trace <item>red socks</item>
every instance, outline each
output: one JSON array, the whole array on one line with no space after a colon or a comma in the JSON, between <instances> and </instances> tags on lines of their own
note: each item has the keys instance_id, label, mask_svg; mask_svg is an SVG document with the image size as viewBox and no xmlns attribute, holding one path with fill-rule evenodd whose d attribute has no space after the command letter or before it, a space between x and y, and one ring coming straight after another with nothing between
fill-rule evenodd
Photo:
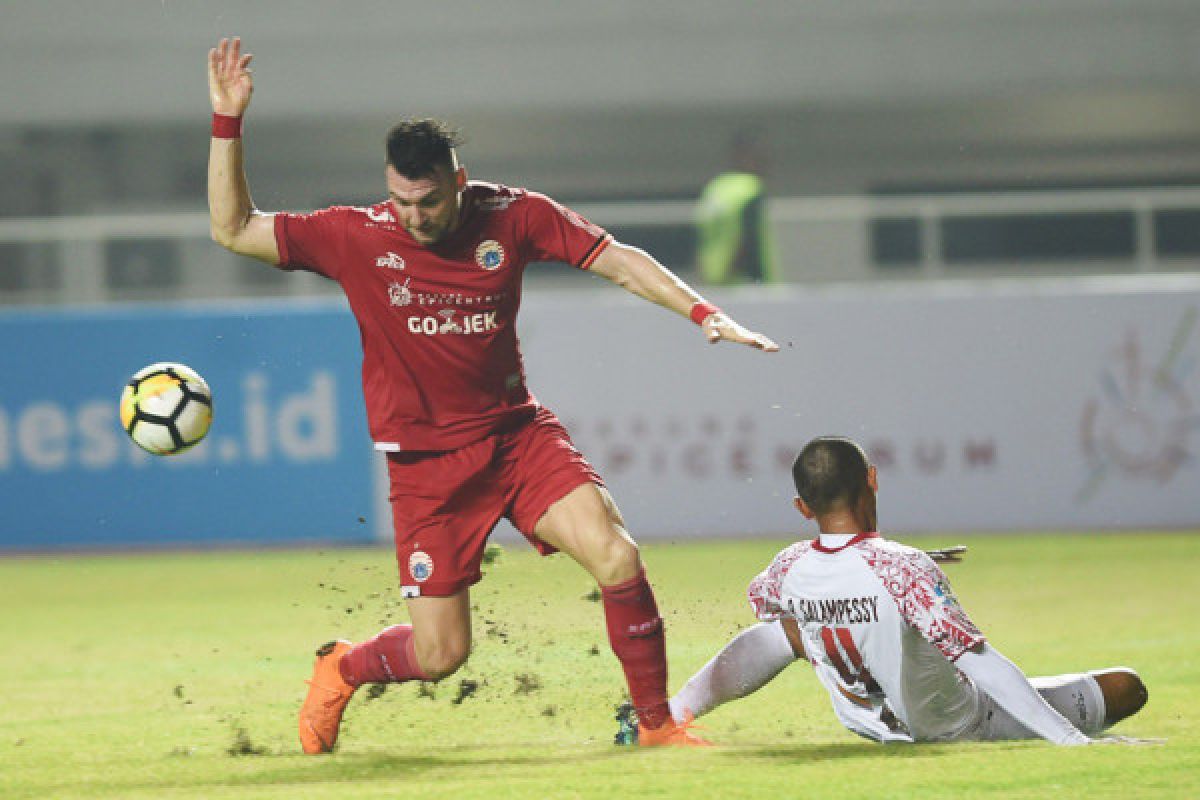
<instances>
[{"instance_id":1,"label":"red socks","mask_svg":"<svg viewBox=\"0 0 1200 800\"><path fill-rule=\"evenodd\" d=\"M412 625L396 625L385 629L372 639L356 645L344 655L339 664L339 671L346 682L356 687L366 683L385 683L402 682L414 679L428 680L416 662Z\"/></svg>"},{"instance_id":2,"label":"red socks","mask_svg":"<svg viewBox=\"0 0 1200 800\"><path fill-rule=\"evenodd\" d=\"M658 728L670 718L666 695L667 679L667 668L663 625L652 590L646 579L644 569L639 569L638 576L614 586L601 587L601 591L609 638L612 649L623 667L632 701L642 725L649 729Z\"/></svg>"}]
</instances>

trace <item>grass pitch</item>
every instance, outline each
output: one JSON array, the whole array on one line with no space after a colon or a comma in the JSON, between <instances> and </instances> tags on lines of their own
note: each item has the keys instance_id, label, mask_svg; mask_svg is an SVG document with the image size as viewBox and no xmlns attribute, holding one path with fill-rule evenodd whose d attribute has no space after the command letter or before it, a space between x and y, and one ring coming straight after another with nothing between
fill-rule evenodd
<instances>
[{"instance_id":1,"label":"grass pitch","mask_svg":"<svg viewBox=\"0 0 1200 800\"><path fill-rule=\"evenodd\" d=\"M859 740L837 725L824 693L803 663L793 666L759 694L721 708L703 721L718 750L646 751L611 746L613 706L624 696L620 670L605 641L601 608L584 573L566 558L539 559L523 546L508 547L474 591L476 647L466 669L441 684L360 691L349 707L338 754L328 757L302 757L295 736L295 715L316 645L331 637L363 638L404 617L392 556L386 549L12 558L0 561L0 675L0 798L305 798L310 797L521 798L944 797L1196 797L1200 792L1200 608L1193 573L1200 560L1200 535L1128 534L1101 536L1009 536L971 539L967 562L947 568L961 600L994 644L1033 676L1122 664L1137 668L1150 688L1150 705L1116 732L1169 739L1163 746L1060 749L1038 742L886 747ZM738 629L754 622L743 597L745 584L786 542L779 540L645 546L644 553L667 623L673 690ZM955 537L908 540L921 547L956 543Z\"/></svg>"}]
</instances>

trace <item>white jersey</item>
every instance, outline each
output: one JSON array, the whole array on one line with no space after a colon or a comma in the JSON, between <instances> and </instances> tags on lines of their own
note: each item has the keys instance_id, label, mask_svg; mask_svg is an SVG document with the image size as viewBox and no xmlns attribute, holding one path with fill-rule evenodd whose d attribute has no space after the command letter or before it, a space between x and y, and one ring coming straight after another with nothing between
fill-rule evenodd
<instances>
[{"instance_id":1,"label":"white jersey","mask_svg":"<svg viewBox=\"0 0 1200 800\"><path fill-rule=\"evenodd\" d=\"M780 553L750 585L748 595L758 617L764 621L792 615L799 623L806 654L830 696L838 719L853 732L877 741L925 741L961 738L979 726L985 705L978 690L953 664L960 655L986 639L959 605L943 572L925 552L870 534L857 535L840 547L825 547L820 540L798 542Z\"/></svg>"}]
</instances>

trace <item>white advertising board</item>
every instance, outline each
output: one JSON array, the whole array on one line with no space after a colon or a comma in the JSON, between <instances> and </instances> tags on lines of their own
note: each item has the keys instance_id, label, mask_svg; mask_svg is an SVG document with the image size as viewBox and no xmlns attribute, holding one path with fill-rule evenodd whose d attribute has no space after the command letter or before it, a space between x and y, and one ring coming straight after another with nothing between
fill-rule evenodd
<instances>
[{"instance_id":1,"label":"white advertising board","mask_svg":"<svg viewBox=\"0 0 1200 800\"><path fill-rule=\"evenodd\" d=\"M860 441L880 470L880 527L888 532L1063 529L1072 530L1200 527L1200 410L1200 320L1200 279L1190 275L993 284L925 283L890 286L714 293L710 296L746 325L774 337L783 349L773 356L726 344L711 347L691 324L620 292L529 293L519 323L531 388L567 425L579 447L605 477L636 538L787 534L802 523L791 505L790 463L798 449L813 436L838 433Z\"/></svg>"}]
</instances>

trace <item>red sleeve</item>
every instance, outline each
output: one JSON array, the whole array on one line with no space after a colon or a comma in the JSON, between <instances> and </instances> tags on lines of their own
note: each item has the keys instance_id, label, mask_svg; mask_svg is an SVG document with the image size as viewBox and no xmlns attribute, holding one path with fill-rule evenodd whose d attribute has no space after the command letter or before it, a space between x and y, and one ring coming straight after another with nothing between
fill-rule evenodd
<instances>
[{"instance_id":1,"label":"red sleeve","mask_svg":"<svg viewBox=\"0 0 1200 800\"><path fill-rule=\"evenodd\" d=\"M340 208L334 207L306 214L286 213L276 213L274 221L274 230L280 257L280 267L287 269L304 269L337 281L340 269L340 253L343 240L345 219Z\"/></svg>"},{"instance_id":2,"label":"red sleeve","mask_svg":"<svg viewBox=\"0 0 1200 800\"><path fill-rule=\"evenodd\" d=\"M592 223L577 213L542 194L530 192L524 199L526 231L529 259L533 261L563 261L581 269L587 269L613 238L603 229Z\"/></svg>"},{"instance_id":3,"label":"red sleeve","mask_svg":"<svg viewBox=\"0 0 1200 800\"><path fill-rule=\"evenodd\" d=\"M785 613L783 593L783 582L792 566L810 550L811 541L802 541L794 544L779 553L768 567L752 580L747 590L748 598L756 616L763 621L773 621L781 618Z\"/></svg>"},{"instance_id":4,"label":"red sleeve","mask_svg":"<svg viewBox=\"0 0 1200 800\"><path fill-rule=\"evenodd\" d=\"M893 597L904 620L942 653L949 661L955 661L965 652L986 639L961 606L942 570L927 554L907 548L906 552L890 556L887 564L873 563L878 575Z\"/></svg>"}]
</instances>

